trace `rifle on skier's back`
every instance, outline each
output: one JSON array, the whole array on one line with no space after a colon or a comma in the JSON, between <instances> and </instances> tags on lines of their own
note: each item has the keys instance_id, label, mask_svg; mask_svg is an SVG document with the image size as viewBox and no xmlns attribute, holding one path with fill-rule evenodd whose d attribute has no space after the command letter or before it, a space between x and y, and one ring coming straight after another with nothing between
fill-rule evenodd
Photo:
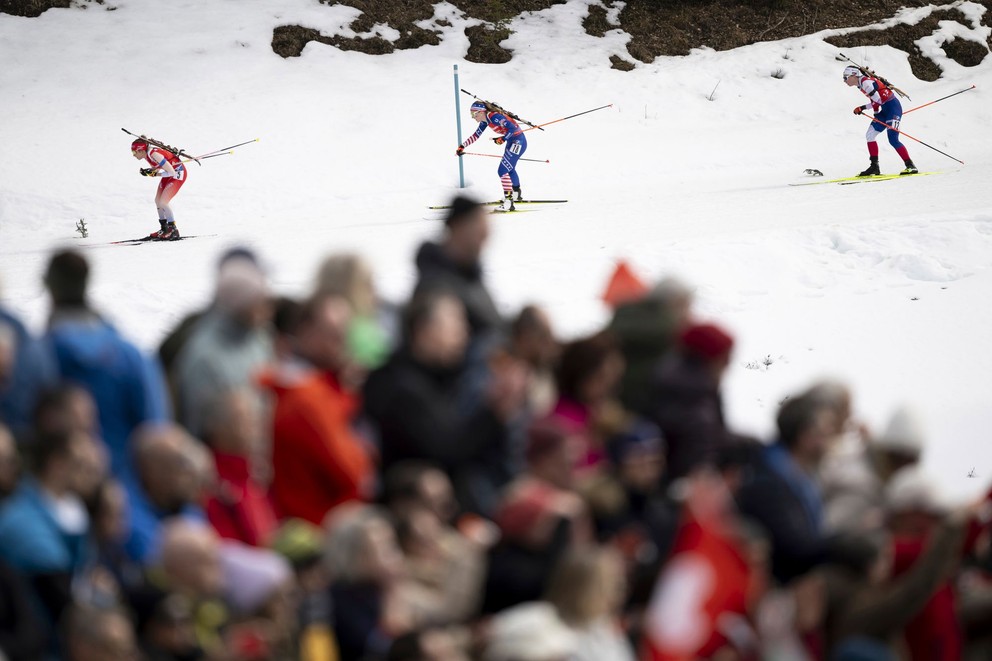
<instances>
[{"instance_id":1,"label":"rifle on skier's back","mask_svg":"<svg viewBox=\"0 0 992 661\"><path fill-rule=\"evenodd\" d=\"M908 94L904 92L882 76L878 74L871 69L852 60L841 52L840 56L857 68L864 76L876 79L881 82L887 87L902 97L911 100Z\"/></svg>"},{"instance_id":2,"label":"rifle on skier's back","mask_svg":"<svg viewBox=\"0 0 992 661\"><path fill-rule=\"evenodd\" d=\"M199 166L203 164L197 159L199 158L187 153L184 149L173 147L163 142L144 135L138 135L131 132L124 128L120 129L129 135L139 138L145 141L149 144L166 150L181 158L185 157L190 160L196 161Z\"/></svg>"},{"instance_id":3,"label":"rifle on skier's back","mask_svg":"<svg viewBox=\"0 0 992 661\"><path fill-rule=\"evenodd\" d=\"M470 96L474 99L484 104L488 112L498 112L518 122L539 130L544 130L542 127L534 124L501 107L498 103L486 100L479 97L464 89L459 90Z\"/></svg>"}]
</instances>

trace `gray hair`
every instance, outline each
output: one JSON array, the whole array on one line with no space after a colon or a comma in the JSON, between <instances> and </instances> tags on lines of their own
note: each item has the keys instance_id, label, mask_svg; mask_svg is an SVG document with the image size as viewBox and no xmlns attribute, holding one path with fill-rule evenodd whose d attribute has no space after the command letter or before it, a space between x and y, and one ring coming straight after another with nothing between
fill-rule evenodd
<instances>
[{"instance_id":1,"label":"gray hair","mask_svg":"<svg viewBox=\"0 0 992 661\"><path fill-rule=\"evenodd\" d=\"M829 408L836 411L849 407L851 398L851 389L846 384L838 380L826 379L813 383L803 395L808 397L815 403Z\"/></svg>"},{"instance_id":2,"label":"gray hair","mask_svg":"<svg viewBox=\"0 0 992 661\"><path fill-rule=\"evenodd\" d=\"M694 297L695 289L687 283L680 279L674 276L666 276L656 283L650 292L650 298L667 303L672 303L682 300L690 300Z\"/></svg>"},{"instance_id":3,"label":"gray hair","mask_svg":"<svg viewBox=\"0 0 992 661\"><path fill-rule=\"evenodd\" d=\"M324 550L324 563L335 581L350 582L363 578L359 572L360 561L365 551L365 531L372 524L377 522L392 525L386 510L378 506L359 504L347 504L338 507L329 514L324 523L326 531Z\"/></svg>"}]
</instances>

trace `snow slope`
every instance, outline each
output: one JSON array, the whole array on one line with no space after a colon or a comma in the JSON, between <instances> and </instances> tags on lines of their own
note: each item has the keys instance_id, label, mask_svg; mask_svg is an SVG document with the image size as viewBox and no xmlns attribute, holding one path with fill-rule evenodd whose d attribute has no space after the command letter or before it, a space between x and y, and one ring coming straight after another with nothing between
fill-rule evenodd
<instances>
[{"instance_id":1,"label":"snow slope","mask_svg":"<svg viewBox=\"0 0 992 661\"><path fill-rule=\"evenodd\" d=\"M599 297L617 259L627 259L646 279L674 273L697 286L699 313L730 326L739 341L726 389L728 415L737 429L767 436L779 400L821 376L841 378L854 386L858 414L877 430L899 402L920 406L930 431L926 463L953 497L970 496L992 477L992 425L992 186L992 108L984 92L992 81L992 57L968 70L947 59L939 48L943 34L985 41L989 30L944 22L939 33L919 43L945 70L936 83L913 78L905 54L885 46L850 51L912 95L911 107L976 84L978 89L905 116L903 130L966 162L965 167L912 141L906 142L918 166L945 174L879 183L793 187L808 167L832 177L851 176L867 165L863 136L868 121L850 113L864 98L842 83L836 49L822 41L833 32L717 53L706 48L624 72L609 69L608 57L622 51L627 38L619 29L595 39L580 27L591 0L574 0L512 21L514 60L502 66L466 63L465 21L450 4L439 3L434 21L448 21L441 45L376 57L311 43L300 58L281 59L269 48L274 26L296 23L345 36L356 10L304 0L174 0L168 3L116 0L117 10L51 10L34 20L0 15L0 269L4 302L40 331L47 309L39 276L53 247L84 246L94 266L93 300L129 335L150 350L185 312L208 301L216 256L234 243L254 246L268 263L276 292L304 293L321 258L330 252L356 248L372 260L382 292L397 301L408 294L414 281L412 255L419 242L438 233L439 221L425 206L446 202L458 187L452 64L459 64L461 85L540 123L612 102L613 107L529 133L528 157L551 160L551 164L525 163L520 170L527 197L570 199L568 205L495 219L486 275L507 314L530 300L546 305L565 338L594 329L609 317ZM174 206L183 233L210 236L174 245L99 246L156 229L152 182L139 176L121 126L202 152L258 137L261 141L192 169ZM495 200L497 158L464 157L466 183L476 197ZM902 164L882 138L882 171L895 172ZM907 10L891 20L916 22L930 9ZM960 7L979 24L984 8L965 1ZM73 235L79 217L91 228L88 240ZM472 129L462 96L463 136ZM974 466L981 480L964 478ZM477 148L499 153L485 140Z\"/></svg>"}]
</instances>

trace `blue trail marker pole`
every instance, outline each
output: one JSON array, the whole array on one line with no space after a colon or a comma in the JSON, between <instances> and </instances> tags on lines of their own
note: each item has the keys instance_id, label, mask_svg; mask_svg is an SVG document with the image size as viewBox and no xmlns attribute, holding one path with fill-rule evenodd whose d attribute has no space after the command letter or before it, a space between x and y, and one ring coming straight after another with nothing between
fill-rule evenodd
<instances>
[{"instance_id":1,"label":"blue trail marker pole","mask_svg":"<svg viewBox=\"0 0 992 661\"><path fill-rule=\"evenodd\" d=\"M454 64L454 86L455 104L457 135L457 139L459 146L462 142L461 119L459 92L460 88L459 83L458 65ZM465 188L464 177L464 170L462 157L458 157L459 179L459 188Z\"/></svg>"}]
</instances>

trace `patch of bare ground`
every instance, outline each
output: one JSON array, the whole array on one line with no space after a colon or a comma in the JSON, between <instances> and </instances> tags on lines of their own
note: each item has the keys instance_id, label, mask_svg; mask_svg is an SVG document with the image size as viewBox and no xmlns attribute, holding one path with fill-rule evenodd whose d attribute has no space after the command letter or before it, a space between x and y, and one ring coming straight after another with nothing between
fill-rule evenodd
<instances>
[{"instance_id":1,"label":"patch of bare ground","mask_svg":"<svg viewBox=\"0 0 992 661\"><path fill-rule=\"evenodd\" d=\"M37 17L49 9L56 8L65 8L76 7L84 9L91 4L101 5L108 10L113 10L117 7L106 5L105 0L0 0L0 14L7 14L24 17Z\"/></svg>"},{"instance_id":2,"label":"patch of bare ground","mask_svg":"<svg viewBox=\"0 0 992 661\"><path fill-rule=\"evenodd\" d=\"M932 34L938 29L940 21L955 21L970 27L970 23L964 14L953 8L934 10L932 14L915 25L900 24L884 30L865 29L826 39L827 43L846 49L854 49L865 46L888 45L909 54L909 63L914 76L922 81L935 81L941 76L941 69L934 61L924 55L915 42L921 38ZM976 49L962 43L950 45L963 40L957 39L944 45L944 49L948 57L966 66L977 64L988 53L988 49L979 42L966 42L985 52L979 57Z\"/></svg>"},{"instance_id":3,"label":"patch of bare ground","mask_svg":"<svg viewBox=\"0 0 992 661\"><path fill-rule=\"evenodd\" d=\"M913 75L922 80L936 80L942 70L921 52L914 42L937 31L939 20L957 21L971 28L977 27L948 0L830 0L821 3L804 0L625 0L601 0L590 5L581 25L588 34L602 38L611 29L620 28L631 36L626 52L610 56L611 68L627 71L636 68L634 60L649 63L657 57L687 55L693 48L706 47L721 51L760 42L801 36L828 29L861 28L826 41L849 51L863 46L888 45L908 53ZM376 55L440 43L441 30L451 25L446 21L434 19L436 0L312 0L328 6L341 5L357 8L361 12L348 28L362 36L346 37L299 25L283 25L273 29L272 50L283 57L298 57L311 40L341 49ZM511 34L512 20L523 13L547 9L567 0L448 0L471 22L464 32L470 43L466 59L480 63L505 63L514 55L500 44ZM114 10L102 0L0 0L0 12L22 16L38 16L49 8L86 7L94 3ZM946 55L963 66L976 66L992 50L992 35L984 41L954 38L942 44ZM901 24L882 30L867 27L894 16L900 9L933 6L938 8L916 25ZM389 40L377 34L377 26L385 26L400 36ZM978 0L988 10L982 20L992 24L992 0ZM608 10L617 10L619 25L610 24Z\"/></svg>"}]
</instances>

